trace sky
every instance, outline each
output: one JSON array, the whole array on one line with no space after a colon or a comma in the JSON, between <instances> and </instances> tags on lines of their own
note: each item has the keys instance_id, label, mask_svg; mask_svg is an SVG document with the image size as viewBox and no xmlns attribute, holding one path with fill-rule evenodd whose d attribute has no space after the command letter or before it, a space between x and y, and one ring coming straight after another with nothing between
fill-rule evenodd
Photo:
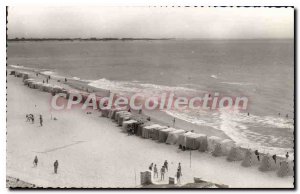
<instances>
[{"instance_id":1,"label":"sky","mask_svg":"<svg viewBox=\"0 0 300 194\"><path fill-rule=\"evenodd\" d=\"M149 7L85 7L8 7L8 38L19 38L23 37L28 38L89 38L93 37L100 38L173 38L196 39L259 39L266 38L271 39L294 38L294 10L290 8L203 8L199 7L195 8Z\"/></svg>"}]
</instances>

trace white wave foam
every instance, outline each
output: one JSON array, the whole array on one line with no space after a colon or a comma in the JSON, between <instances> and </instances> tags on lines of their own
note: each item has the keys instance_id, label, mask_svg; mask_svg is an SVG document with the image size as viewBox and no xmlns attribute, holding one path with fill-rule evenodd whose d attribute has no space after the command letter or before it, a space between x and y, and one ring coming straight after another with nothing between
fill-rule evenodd
<instances>
[{"instance_id":1,"label":"white wave foam","mask_svg":"<svg viewBox=\"0 0 300 194\"><path fill-rule=\"evenodd\" d=\"M41 74L48 75L54 75L55 73L55 72L47 70L48 71L44 71L40 72Z\"/></svg>"},{"instance_id":2,"label":"white wave foam","mask_svg":"<svg viewBox=\"0 0 300 194\"><path fill-rule=\"evenodd\" d=\"M89 85L95 87L112 91L113 92L121 94L137 93L141 93L147 96L148 95L158 95L162 93L163 92L173 92L178 95L182 95L187 94L191 92L197 92L197 90L189 88L183 87L176 87L146 83L133 82L121 81L113 81L102 78L103 79L96 80L89 83Z\"/></svg>"},{"instance_id":3,"label":"white wave foam","mask_svg":"<svg viewBox=\"0 0 300 194\"><path fill-rule=\"evenodd\" d=\"M25 67L21 65L8 65L11 67L18 69L24 69Z\"/></svg>"},{"instance_id":4,"label":"white wave foam","mask_svg":"<svg viewBox=\"0 0 300 194\"><path fill-rule=\"evenodd\" d=\"M282 121L283 123L275 122L277 123L271 122L275 119L267 120L271 117L262 118L258 119L258 116L253 116L249 118L246 114L239 113L235 112L229 112L225 110L222 110L218 112L201 111L191 112L190 111L180 112L168 110L166 113L172 116L185 121L201 126L207 126L222 131L238 144L246 148L250 148L259 150L260 152L280 155L284 155L287 151L289 152L293 152L293 148L283 148L278 146L274 146L274 144L281 145L290 143L291 139L284 137L277 137L271 134L262 134L250 130L249 126L255 125L272 127L277 128L288 127L292 127L286 125L286 121Z\"/></svg>"},{"instance_id":5,"label":"white wave foam","mask_svg":"<svg viewBox=\"0 0 300 194\"><path fill-rule=\"evenodd\" d=\"M245 83L241 82L221 82L219 83L231 85L237 85L244 86L255 85L252 83L247 83L243 82Z\"/></svg>"},{"instance_id":6,"label":"white wave foam","mask_svg":"<svg viewBox=\"0 0 300 194\"><path fill-rule=\"evenodd\" d=\"M214 74L210 76L211 78L218 79L218 76Z\"/></svg>"}]
</instances>

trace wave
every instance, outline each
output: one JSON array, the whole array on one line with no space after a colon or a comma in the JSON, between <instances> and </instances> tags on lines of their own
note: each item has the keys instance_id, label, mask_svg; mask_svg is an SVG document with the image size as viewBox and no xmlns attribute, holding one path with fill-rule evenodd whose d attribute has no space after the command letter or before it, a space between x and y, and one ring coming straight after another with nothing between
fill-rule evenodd
<instances>
[{"instance_id":1,"label":"wave","mask_svg":"<svg viewBox=\"0 0 300 194\"><path fill-rule=\"evenodd\" d=\"M171 110L167 110L166 113L172 116L190 123L195 124L201 126L206 126L223 132L234 141L239 145L243 147L248 148L256 149L263 153L268 153L272 154L283 155L287 152L293 152L292 145L291 146L292 141L291 137L285 136L281 136L277 134L273 135L273 133L265 133L264 131L260 132L252 131L253 127L264 128L262 127L270 128L278 130L284 130L284 132L291 132L288 130L293 128L293 126L290 122L290 120L281 118L281 119L269 116L262 117L258 116L248 116L245 113L233 112L225 110L221 110L217 112L203 111L199 110L195 111L186 110L182 112Z\"/></svg>"},{"instance_id":2,"label":"wave","mask_svg":"<svg viewBox=\"0 0 300 194\"><path fill-rule=\"evenodd\" d=\"M219 82L223 84L236 85L244 86L255 85L253 83L249 83L237 82Z\"/></svg>"},{"instance_id":3,"label":"wave","mask_svg":"<svg viewBox=\"0 0 300 194\"><path fill-rule=\"evenodd\" d=\"M218 76L214 74L213 74L209 77L216 79L218 79Z\"/></svg>"},{"instance_id":4,"label":"wave","mask_svg":"<svg viewBox=\"0 0 300 194\"><path fill-rule=\"evenodd\" d=\"M192 93L196 93L199 92L195 89L185 87L175 86L158 85L154 84L146 83L135 82L121 81L113 81L103 78L98 80L92 81L88 85L102 89L110 90L110 91L122 94L139 93L141 93L147 96L148 95L159 95L163 92L172 92L176 95L187 95Z\"/></svg>"}]
</instances>

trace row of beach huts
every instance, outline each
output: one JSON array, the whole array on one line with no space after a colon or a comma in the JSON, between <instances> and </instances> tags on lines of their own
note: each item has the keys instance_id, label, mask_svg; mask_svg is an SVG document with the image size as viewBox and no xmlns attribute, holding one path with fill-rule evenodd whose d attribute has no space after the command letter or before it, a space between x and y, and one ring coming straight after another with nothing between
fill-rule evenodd
<instances>
[{"instance_id":1,"label":"row of beach huts","mask_svg":"<svg viewBox=\"0 0 300 194\"><path fill-rule=\"evenodd\" d=\"M236 161L241 161L241 165L245 167L257 166L259 170L264 172L269 171L277 171L278 177L293 176L294 169L294 162L286 158L280 157L273 158L272 155L260 153L257 155L254 150L244 148L238 145L233 141L229 139L224 139L214 136L210 136L167 126L156 123L148 119L146 115L134 113L122 110L114 109L106 109L101 111L102 117L106 117L117 123L125 133L129 133L146 139L151 139L159 142L177 146L183 150L197 150L200 152L204 152L209 153L216 157L226 157L227 161L231 162ZM59 86L39 82L29 78L29 73L15 71L11 74L24 79L23 80L24 84L33 89L39 89L42 91L53 94L60 92L67 93L66 97L68 98L70 93L75 91L69 91Z\"/></svg>"}]
</instances>

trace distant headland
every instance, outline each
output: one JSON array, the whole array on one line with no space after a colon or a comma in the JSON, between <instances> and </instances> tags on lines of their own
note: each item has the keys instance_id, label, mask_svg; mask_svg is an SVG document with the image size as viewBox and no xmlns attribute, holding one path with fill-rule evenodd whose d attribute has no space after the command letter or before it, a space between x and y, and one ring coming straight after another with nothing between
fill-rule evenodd
<instances>
[{"instance_id":1,"label":"distant headland","mask_svg":"<svg viewBox=\"0 0 300 194\"><path fill-rule=\"evenodd\" d=\"M172 40L175 38L97 38L94 37L90 38L11 38L6 40L9 41L116 41L114 40L122 41L126 41L143 40Z\"/></svg>"}]
</instances>

